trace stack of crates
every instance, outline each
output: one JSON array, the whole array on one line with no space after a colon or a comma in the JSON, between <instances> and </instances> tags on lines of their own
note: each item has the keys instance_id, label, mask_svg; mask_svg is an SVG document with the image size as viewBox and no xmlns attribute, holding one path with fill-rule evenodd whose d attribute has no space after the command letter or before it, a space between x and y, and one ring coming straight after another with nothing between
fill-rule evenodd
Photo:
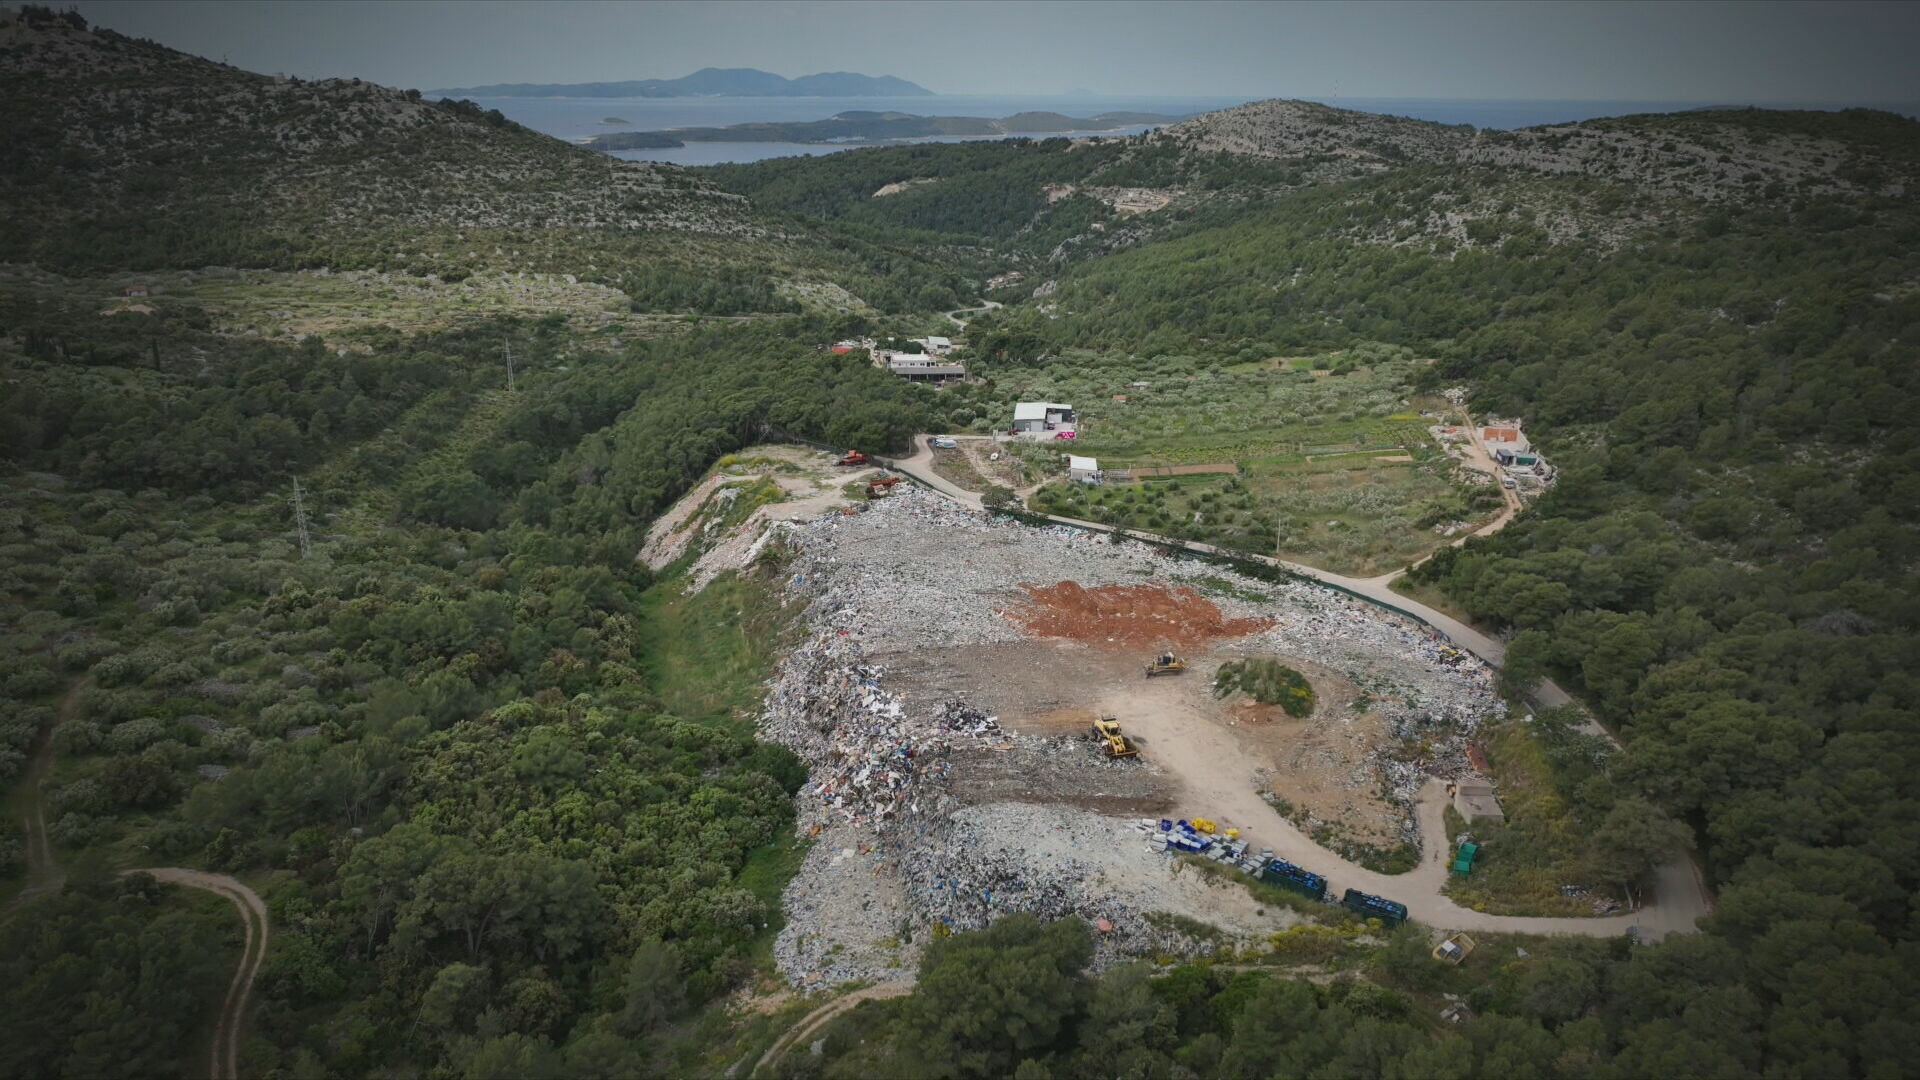
<instances>
[{"instance_id":1,"label":"stack of crates","mask_svg":"<svg viewBox=\"0 0 1920 1080\"><path fill-rule=\"evenodd\" d=\"M1160 822L1161 835L1166 848L1176 852L1188 854L1205 854L1215 847L1215 841L1193 829L1189 823L1183 819L1176 823L1162 818Z\"/></svg>"}]
</instances>

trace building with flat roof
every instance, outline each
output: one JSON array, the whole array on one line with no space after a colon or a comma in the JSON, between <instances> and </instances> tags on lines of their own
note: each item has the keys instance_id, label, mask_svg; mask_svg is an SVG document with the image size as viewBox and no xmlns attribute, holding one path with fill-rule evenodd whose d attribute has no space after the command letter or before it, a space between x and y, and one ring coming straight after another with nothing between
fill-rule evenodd
<instances>
[{"instance_id":1,"label":"building with flat roof","mask_svg":"<svg viewBox=\"0 0 1920 1080\"><path fill-rule=\"evenodd\" d=\"M933 355L890 352L883 354L883 361L888 370L895 375L913 381L929 381L936 382L963 379L966 373L963 365Z\"/></svg>"},{"instance_id":2,"label":"building with flat roof","mask_svg":"<svg viewBox=\"0 0 1920 1080\"><path fill-rule=\"evenodd\" d=\"M1530 450L1530 444L1517 426L1489 426L1482 429L1481 438L1489 452L1495 452L1504 449L1518 453Z\"/></svg>"},{"instance_id":3,"label":"building with flat roof","mask_svg":"<svg viewBox=\"0 0 1920 1080\"><path fill-rule=\"evenodd\" d=\"M1075 423L1075 413L1071 405L1066 404L1039 402L1016 403L1013 416L1012 430L1018 433L1042 433L1062 430L1073 431Z\"/></svg>"},{"instance_id":4,"label":"building with flat roof","mask_svg":"<svg viewBox=\"0 0 1920 1080\"><path fill-rule=\"evenodd\" d=\"M1071 481L1090 484L1098 483L1102 479L1097 459L1091 457L1068 455L1068 476Z\"/></svg>"}]
</instances>

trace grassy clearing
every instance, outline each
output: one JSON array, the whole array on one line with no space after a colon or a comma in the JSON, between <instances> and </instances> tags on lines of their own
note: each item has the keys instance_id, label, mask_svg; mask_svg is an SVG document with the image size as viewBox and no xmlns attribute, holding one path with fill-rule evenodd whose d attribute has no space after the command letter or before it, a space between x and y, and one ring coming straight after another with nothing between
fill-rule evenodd
<instances>
[{"instance_id":1,"label":"grassy clearing","mask_svg":"<svg viewBox=\"0 0 1920 1080\"><path fill-rule=\"evenodd\" d=\"M935 449L932 453L932 468L935 473L969 492L983 492L991 482L982 475L964 451L957 449Z\"/></svg>"},{"instance_id":2,"label":"grassy clearing","mask_svg":"<svg viewBox=\"0 0 1920 1080\"><path fill-rule=\"evenodd\" d=\"M1448 807L1448 843L1462 831L1472 831L1481 847L1471 876L1450 875L1446 891L1453 899L1478 911L1515 916L1593 916L1589 901L1560 894L1561 885L1587 884L1585 872L1586 835L1569 814L1564 801L1555 789L1552 768L1543 748L1528 728L1514 722L1487 729L1485 746L1506 820L1502 824L1478 821L1470 828Z\"/></svg>"},{"instance_id":3,"label":"grassy clearing","mask_svg":"<svg viewBox=\"0 0 1920 1080\"><path fill-rule=\"evenodd\" d=\"M786 610L773 586L755 577L724 573L698 594L688 595L673 578L656 585L643 597L638 650L649 685L665 711L688 718L751 727L742 717L760 704L762 684L787 646L796 612Z\"/></svg>"},{"instance_id":4,"label":"grassy clearing","mask_svg":"<svg viewBox=\"0 0 1920 1080\"><path fill-rule=\"evenodd\" d=\"M1271 792L1264 792L1262 797L1278 813L1320 846L1351 862L1378 873L1399 874L1411 871L1419 864L1419 850L1414 844L1403 842L1387 848L1355 839L1339 823L1322 821L1311 822L1287 800Z\"/></svg>"},{"instance_id":5,"label":"grassy clearing","mask_svg":"<svg viewBox=\"0 0 1920 1080\"><path fill-rule=\"evenodd\" d=\"M755 968L770 977L776 977L772 948L775 940L786 924L781 898L785 886L800 870L812 841L788 831L782 833L775 842L752 852L736 878L736 886L750 892L765 905L768 914L765 924L753 941L750 958Z\"/></svg>"},{"instance_id":6,"label":"grassy clearing","mask_svg":"<svg viewBox=\"0 0 1920 1080\"><path fill-rule=\"evenodd\" d=\"M1179 360L1138 361L1071 353L1050 367L1007 372L996 391L1020 400L1056 400L1077 405L1082 423L1072 452L1097 457L1105 469L1230 461L1240 467L1240 476L1185 477L1095 488L1058 482L1042 487L1031 499L1036 509L1264 554L1273 554L1336 571L1369 576L1404 566L1440 546L1451 523L1481 521L1499 508L1498 494L1459 482L1455 464L1436 448L1410 395L1419 362L1401 359L1353 368L1349 373L1311 372L1264 362L1208 368ZM980 409L973 426L983 429L1006 407L995 402Z\"/></svg>"}]
</instances>

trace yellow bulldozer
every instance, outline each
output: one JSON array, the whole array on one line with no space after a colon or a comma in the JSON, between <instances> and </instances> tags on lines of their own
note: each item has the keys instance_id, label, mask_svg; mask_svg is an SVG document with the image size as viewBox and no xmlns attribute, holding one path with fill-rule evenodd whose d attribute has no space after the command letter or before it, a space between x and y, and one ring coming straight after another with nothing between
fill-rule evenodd
<instances>
[{"instance_id":1,"label":"yellow bulldozer","mask_svg":"<svg viewBox=\"0 0 1920 1080\"><path fill-rule=\"evenodd\" d=\"M1161 653L1145 666L1145 675L1149 678L1159 675L1174 674L1185 671L1188 665L1185 660L1181 659L1171 652Z\"/></svg>"},{"instance_id":2,"label":"yellow bulldozer","mask_svg":"<svg viewBox=\"0 0 1920 1080\"><path fill-rule=\"evenodd\" d=\"M1095 739L1104 743L1107 756L1112 760L1137 755L1137 750L1121 731L1117 718L1108 716L1096 719L1090 728Z\"/></svg>"},{"instance_id":3,"label":"yellow bulldozer","mask_svg":"<svg viewBox=\"0 0 1920 1080\"><path fill-rule=\"evenodd\" d=\"M1457 965L1462 963L1476 948L1476 943L1470 935L1463 932L1452 935L1434 947L1431 954L1436 960Z\"/></svg>"}]
</instances>

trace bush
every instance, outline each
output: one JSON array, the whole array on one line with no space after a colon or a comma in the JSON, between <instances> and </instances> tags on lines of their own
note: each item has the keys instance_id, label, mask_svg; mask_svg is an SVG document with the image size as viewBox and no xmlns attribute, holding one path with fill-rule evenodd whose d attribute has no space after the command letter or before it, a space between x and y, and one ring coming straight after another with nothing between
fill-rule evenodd
<instances>
[{"instance_id":1,"label":"bush","mask_svg":"<svg viewBox=\"0 0 1920 1080\"><path fill-rule=\"evenodd\" d=\"M1214 691L1216 696L1224 697L1236 691L1245 693L1261 704L1280 706L1290 717L1303 718L1313 713L1315 698L1310 682L1300 673L1270 658L1250 658L1224 663L1216 674Z\"/></svg>"}]
</instances>

